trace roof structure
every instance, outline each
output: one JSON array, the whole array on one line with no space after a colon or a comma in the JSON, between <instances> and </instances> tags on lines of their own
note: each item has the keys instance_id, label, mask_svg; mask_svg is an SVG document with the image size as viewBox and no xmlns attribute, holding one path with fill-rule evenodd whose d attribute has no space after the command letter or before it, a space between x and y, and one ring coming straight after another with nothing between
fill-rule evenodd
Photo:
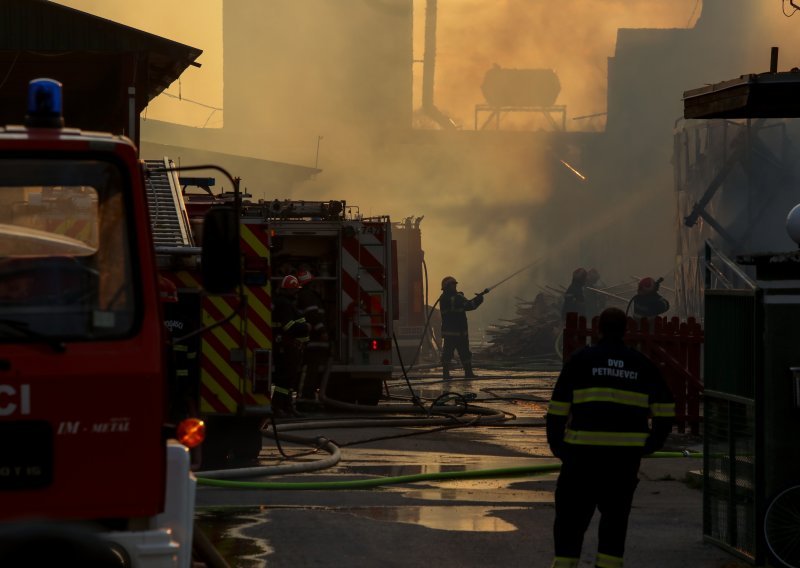
<instances>
[{"instance_id":1,"label":"roof structure","mask_svg":"<svg viewBox=\"0 0 800 568\"><path fill-rule=\"evenodd\" d=\"M190 66L200 66L196 61L202 50L77 10L45 0L1 0L0 5L0 123L21 123L24 118L27 84L33 78L50 77L64 83L64 119L68 126L131 135L138 142L138 114Z\"/></svg>"},{"instance_id":2,"label":"roof structure","mask_svg":"<svg viewBox=\"0 0 800 568\"><path fill-rule=\"evenodd\" d=\"M794 71L778 73L774 72L744 75L736 79L725 81L684 92L684 118L695 119L726 118L730 119L745 118L800 118L800 72Z\"/></svg>"}]
</instances>

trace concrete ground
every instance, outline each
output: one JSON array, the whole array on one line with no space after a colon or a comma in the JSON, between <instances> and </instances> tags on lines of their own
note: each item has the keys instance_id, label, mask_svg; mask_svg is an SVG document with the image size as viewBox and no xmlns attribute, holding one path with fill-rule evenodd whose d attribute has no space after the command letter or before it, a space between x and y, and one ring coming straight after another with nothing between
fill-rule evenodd
<instances>
[{"instance_id":1,"label":"concrete ground","mask_svg":"<svg viewBox=\"0 0 800 568\"><path fill-rule=\"evenodd\" d=\"M548 450L542 426L553 375L525 373L499 373L450 386L456 390L478 394L474 405L508 412L509 420L444 430L431 426L387 426L384 416L358 417L333 413L308 415L295 435L322 436L340 446L341 460L334 466L319 471L246 479L250 481L313 482L320 486L312 490L200 488L197 503L199 524L233 567L254 568L343 567L378 568L430 566L467 568L508 567L549 568L552 561L553 492L557 475L393 482L371 489L330 489L326 482L359 479L389 479L412 474L490 469L557 463ZM702 494L696 473L702 465L698 458L661 458L644 460L631 516L625 564L628 568L741 568L750 566L728 552L702 540ZM260 460L262 467L322 458L307 455L303 447L285 440L281 447L288 459L277 451L274 441L266 441ZM593 566L597 520L596 516L586 535L581 568ZM674 434L666 450L702 450L701 439ZM442 386L419 377L412 384L425 401L439 394ZM400 382L391 391L399 396L406 387ZM347 421L358 422L358 426L344 426Z\"/></svg>"}]
</instances>

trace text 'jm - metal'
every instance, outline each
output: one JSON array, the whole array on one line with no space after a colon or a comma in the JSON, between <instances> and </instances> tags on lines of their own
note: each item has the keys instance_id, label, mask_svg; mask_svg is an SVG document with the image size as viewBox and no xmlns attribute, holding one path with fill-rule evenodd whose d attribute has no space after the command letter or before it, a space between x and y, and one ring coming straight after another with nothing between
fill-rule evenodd
<instances>
[{"instance_id":1,"label":"text 'jm - metal'","mask_svg":"<svg viewBox=\"0 0 800 568\"><path fill-rule=\"evenodd\" d=\"M115 420L107 422L94 423L89 426L81 426L80 421L63 421L59 423L57 430L57 435L72 434L76 434L84 432L99 433L121 433L130 431L130 420Z\"/></svg>"}]
</instances>

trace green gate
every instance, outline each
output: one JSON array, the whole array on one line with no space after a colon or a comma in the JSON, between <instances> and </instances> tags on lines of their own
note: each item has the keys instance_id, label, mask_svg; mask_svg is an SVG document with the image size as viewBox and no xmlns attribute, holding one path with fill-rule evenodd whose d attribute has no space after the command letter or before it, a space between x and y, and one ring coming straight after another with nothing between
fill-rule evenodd
<instances>
[{"instance_id":1,"label":"green gate","mask_svg":"<svg viewBox=\"0 0 800 568\"><path fill-rule=\"evenodd\" d=\"M800 366L800 255L796 253L740 256L735 263L706 243L706 256L704 384L704 492L703 525L704 538L725 548L758 566L773 558L775 543L769 539L783 531L793 538L800 533L800 514L765 537L765 520L774 497L789 487L800 485L800 405L794 369ZM800 510L800 501L790 504Z\"/></svg>"},{"instance_id":2,"label":"green gate","mask_svg":"<svg viewBox=\"0 0 800 568\"><path fill-rule=\"evenodd\" d=\"M704 425L704 490L703 525L705 538L753 560L757 556L756 529L756 452L755 391L756 363L760 355L754 336L755 323L759 318L756 297L756 290L706 290L705 296Z\"/></svg>"}]
</instances>

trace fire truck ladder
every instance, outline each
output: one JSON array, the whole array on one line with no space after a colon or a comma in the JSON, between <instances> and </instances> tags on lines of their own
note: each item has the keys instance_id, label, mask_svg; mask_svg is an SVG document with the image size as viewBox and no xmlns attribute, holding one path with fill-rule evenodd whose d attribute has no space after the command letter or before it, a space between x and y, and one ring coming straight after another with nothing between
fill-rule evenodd
<instances>
[{"instance_id":1,"label":"fire truck ladder","mask_svg":"<svg viewBox=\"0 0 800 568\"><path fill-rule=\"evenodd\" d=\"M146 181L147 197L151 220L154 243L157 249L172 248L194 247L194 244L177 172L173 160L166 157L162 160L144 160L148 175Z\"/></svg>"}]
</instances>

